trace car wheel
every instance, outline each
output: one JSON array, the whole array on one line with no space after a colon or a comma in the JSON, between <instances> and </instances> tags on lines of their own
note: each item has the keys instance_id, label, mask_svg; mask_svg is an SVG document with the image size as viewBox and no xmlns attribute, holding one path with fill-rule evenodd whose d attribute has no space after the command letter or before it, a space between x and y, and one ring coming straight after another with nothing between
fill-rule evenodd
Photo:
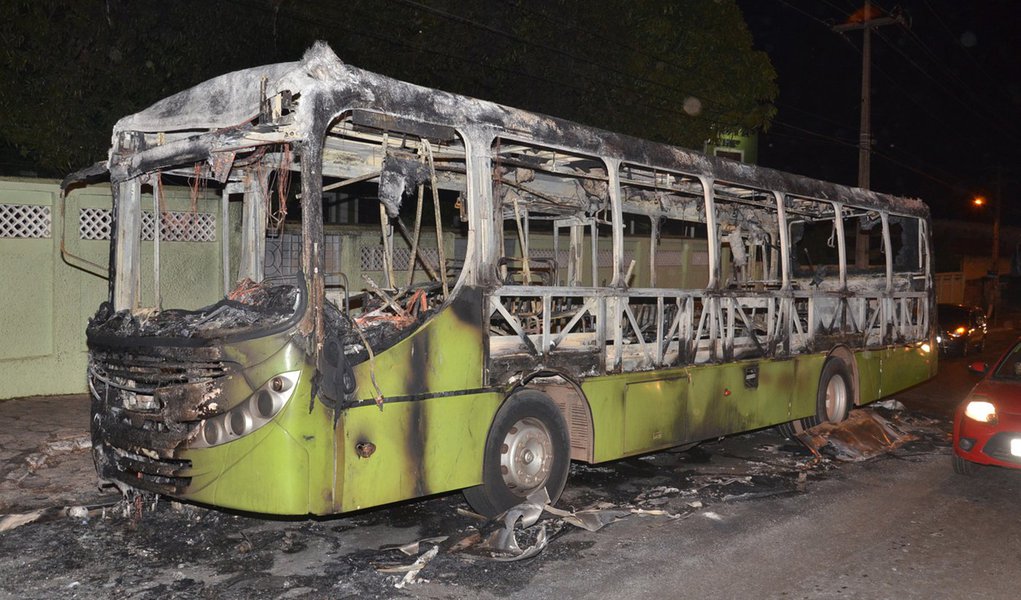
<instances>
[{"instance_id":1,"label":"car wheel","mask_svg":"<svg viewBox=\"0 0 1021 600\"><path fill-rule=\"evenodd\" d=\"M964 475L969 476L974 474L977 468L976 464L961 457L956 454L952 454L952 463L954 472L960 475Z\"/></svg>"},{"instance_id":2,"label":"car wheel","mask_svg":"<svg viewBox=\"0 0 1021 600\"><path fill-rule=\"evenodd\" d=\"M484 451L482 484L464 490L465 498L475 511L486 516L493 517L522 502L534 491L545 486L551 502L556 502L565 487L570 463L570 449L567 425L561 413L549 397L538 391L525 389L511 395L497 413L489 430Z\"/></svg>"}]
</instances>

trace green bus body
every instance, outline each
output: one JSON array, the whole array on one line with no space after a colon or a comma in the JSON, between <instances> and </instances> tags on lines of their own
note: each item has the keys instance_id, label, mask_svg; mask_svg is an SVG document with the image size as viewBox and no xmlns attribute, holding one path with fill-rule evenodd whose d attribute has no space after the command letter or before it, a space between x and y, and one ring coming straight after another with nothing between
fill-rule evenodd
<instances>
[{"instance_id":1,"label":"green bus body","mask_svg":"<svg viewBox=\"0 0 1021 600\"><path fill-rule=\"evenodd\" d=\"M466 488L466 496L501 483L500 462L521 425L546 434L515 458L566 472L567 459L598 463L751 430L824 417L834 380L857 407L924 381L936 373L928 210L918 202L725 161L391 80L344 65L324 46L315 46L303 61L226 75L125 119L117 125L111 161L68 178L71 184L109 171L114 191L110 297L89 324L94 453L99 474L124 489L141 489L209 505L267 514L328 515ZM241 257L232 291L228 242L224 240L224 301L195 311L162 311L159 305L159 218L153 247L155 307L144 309L139 293L143 186L149 186L156 207L165 173L183 178L195 173L223 185L223 218L230 195L245 195ZM375 277L386 276L390 285L378 286L367 276L360 310L351 310L346 275L343 296L328 300L322 193L369 182L379 199L382 248L355 247ZM294 286L262 284L270 169L301 172L301 262ZM406 266L395 266L393 225L402 199L418 186L418 216L407 230ZM419 246L424 189L432 189L436 212L430 259ZM440 190L466 235L443 233ZM416 279L416 251L429 279ZM560 248L560 229L569 229L568 247ZM447 278L448 266L460 262L462 271ZM635 235L638 220L648 218L647 230ZM557 447L561 427L570 447ZM508 490L517 480L502 473ZM194 104L210 114L185 111Z\"/></svg>"},{"instance_id":2,"label":"green bus body","mask_svg":"<svg viewBox=\"0 0 1021 600\"><path fill-rule=\"evenodd\" d=\"M308 411L311 368L283 335L251 341L227 351L230 355L251 356L253 346L273 353L263 362L250 367L245 374L258 381L278 372L303 368L301 382L284 411L267 427L219 447L187 450L180 455L196 466L179 474L192 480L177 496L206 504L267 514L329 514L362 509L416 497L467 488L481 483L482 451L490 424L508 390L477 391L483 387L482 353L465 350L482 348L482 333L476 324L465 323L448 308L396 346L376 357L376 380L387 401L381 411L372 399L368 361L355 369L363 395L358 406L345 409L334 430L333 416L318 402ZM603 462L719 436L774 425L810 416L815 413L818 378L825 352L784 359L686 367L649 372L593 377L582 384L594 427L594 461ZM921 343L853 353L860 380L860 402L864 405L936 375L937 353L922 351ZM758 388L745 388L745 368L753 364L759 367ZM360 458L353 448L364 441L376 445L372 457ZM412 357L428 351L429 361L417 362Z\"/></svg>"}]
</instances>

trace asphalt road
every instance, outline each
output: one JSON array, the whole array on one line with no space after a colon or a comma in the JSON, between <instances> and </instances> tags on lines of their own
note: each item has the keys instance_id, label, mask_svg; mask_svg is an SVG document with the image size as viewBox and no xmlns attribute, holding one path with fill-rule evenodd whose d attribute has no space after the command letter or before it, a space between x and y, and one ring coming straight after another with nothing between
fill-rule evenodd
<instances>
[{"instance_id":1,"label":"asphalt road","mask_svg":"<svg viewBox=\"0 0 1021 600\"><path fill-rule=\"evenodd\" d=\"M937 599L1013 599L1021 597L1021 509L1021 472L987 468L970 478L953 474L946 444L925 451L896 453L856 464L841 465L838 473L813 484L804 494L747 502L723 503L674 525L628 519L594 534L584 534L594 542L568 569L560 564L541 569L529 587L510 595L514 598L678 598ZM939 377L895 397L915 412L945 419L939 425L947 430L954 408L978 379L966 367L980 358L991 362L1016 333L996 333L982 356L943 360Z\"/></svg>"},{"instance_id":2,"label":"asphalt road","mask_svg":"<svg viewBox=\"0 0 1021 600\"><path fill-rule=\"evenodd\" d=\"M917 439L862 462L840 462L824 451L820 458L770 429L710 443L684 453L661 453L598 466L575 466L560 508L605 507L630 515L591 533L546 514L536 527L518 533L523 548L535 540L539 527L548 533L549 545L539 555L515 563L480 558L476 532L487 527L456 511L466 506L457 493L331 519L276 521L160 501L137 512L135 505L95 512L88 518L56 518L0 533L0 598L394 598L809 598L1005 598L1017 598L1021 563L1021 525L1017 506L1021 493L1021 473L986 468L970 479L953 474L950 464L949 415L977 378L965 369L973 357L944 361L937 379L896 396L908 409L873 411ZM409 557L391 547L437 535L446 540L424 543ZM995 335L986 354L990 360L1013 334ZM417 575L386 571L418 560L424 565Z\"/></svg>"}]
</instances>

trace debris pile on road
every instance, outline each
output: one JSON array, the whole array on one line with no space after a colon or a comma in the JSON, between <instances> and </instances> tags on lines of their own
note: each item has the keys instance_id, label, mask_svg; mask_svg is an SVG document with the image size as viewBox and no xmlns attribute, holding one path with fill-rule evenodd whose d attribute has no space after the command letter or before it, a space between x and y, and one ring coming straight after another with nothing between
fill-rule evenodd
<instances>
[{"instance_id":1,"label":"debris pile on road","mask_svg":"<svg viewBox=\"0 0 1021 600\"><path fill-rule=\"evenodd\" d=\"M812 450L821 454L827 454L836 460L846 462L859 462L889 452L917 438L910 433L881 416L875 410L858 410L852 411L847 419L839 423L824 423L803 432L797 437Z\"/></svg>"}]
</instances>

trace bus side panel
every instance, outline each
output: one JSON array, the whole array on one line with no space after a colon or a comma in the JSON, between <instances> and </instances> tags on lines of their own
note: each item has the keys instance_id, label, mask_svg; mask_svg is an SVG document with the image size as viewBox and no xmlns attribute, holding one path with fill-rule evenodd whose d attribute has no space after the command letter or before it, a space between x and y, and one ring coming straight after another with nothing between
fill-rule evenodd
<instances>
[{"instance_id":1,"label":"bus side panel","mask_svg":"<svg viewBox=\"0 0 1021 600\"><path fill-rule=\"evenodd\" d=\"M858 385L860 404L864 405L879 399L882 394L881 363L882 351L863 350L855 353L855 357L858 371Z\"/></svg>"},{"instance_id":2,"label":"bus side panel","mask_svg":"<svg viewBox=\"0 0 1021 600\"><path fill-rule=\"evenodd\" d=\"M483 380L483 348L481 324L481 293L467 288L445 308L408 337L354 368L357 384L356 401L374 402L379 387L383 400L382 410L373 404L344 410L336 434L335 496L340 510L353 510L476 484L480 481L482 453L488 429L502 396L495 393L479 393ZM360 459L356 444L372 444L376 451L370 456ZM461 394L448 396L435 396L443 393Z\"/></svg>"},{"instance_id":3,"label":"bus side panel","mask_svg":"<svg viewBox=\"0 0 1021 600\"><path fill-rule=\"evenodd\" d=\"M786 360L745 361L726 365L709 365L654 373L637 373L588 379L581 385L592 410L595 444L593 460L599 462L776 424L814 414L819 373L825 356L813 355ZM757 385L745 385L754 382L754 369L757 369Z\"/></svg>"},{"instance_id":4,"label":"bus side panel","mask_svg":"<svg viewBox=\"0 0 1021 600\"><path fill-rule=\"evenodd\" d=\"M788 421L816 415L817 410L817 399L819 380L823 365L827 357L824 353L798 356L794 359L795 367L795 374L790 402L791 409Z\"/></svg>"},{"instance_id":5,"label":"bus side panel","mask_svg":"<svg viewBox=\"0 0 1021 600\"><path fill-rule=\"evenodd\" d=\"M490 425L503 399L500 392L442 397L385 404L382 412L375 405L348 409L343 417L342 437L337 444L343 448L342 463L338 465L338 480L343 481L343 488L339 493L339 511L349 511L481 484L483 453ZM360 457L356 450L359 444L372 444L373 452L367 457Z\"/></svg>"},{"instance_id":6,"label":"bus side panel","mask_svg":"<svg viewBox=\"0 0 1021 600\"><path fill-rule=\"evenodd\" d=\"M721 379L722 399L724 403L732 405L736 418L729 423L739 430L749 430L778 424L790 420L790 399L796 376L797 364L792 360L764 360L735 363L722 367ZM736 430L732 428L728 433Z\"/></svg>"},{"instance_id":7,"label":"bus side panel","mask_svg":"<svg viewBox=\"0 0 1021 600\"><path fill-rule=\"evenodd\" d=\"M637 374L629 376L617 375L591 378L583 381L581 387L591 409L593 428L593 462L600 462L617 459L625 455L624 449L625 413L627 385L629 379L633 381L648 381L648 375L642 378ZM676 377L679 373L675 371L668 375L660 373L659 378L666 376Z\"/></svg>"},{"instance_id":8,"label":"bus side panel","mask_svg":"<svg viewBox=\"0 0 1021 600\"><path fill-rule=\"evenodd\" d=\"M692 370L693 389L690 395L689 412L691 439L703 439L775 425L796 418L798 413L815 414L815 394L823 358L813 355L783 360L746 361L720 366L696 368Z\"/></svg>"},{"instance_id":9,"label":"bus side panel","mask_svg":"<svg viewBox=\"0 0 1021 600\"><path fill-rule=\"evenodd\" d=\"M454 300L452 304L433 317L413 333L390 348L376 354L374 358L355 365L353 369L357 383L355 401L375 401L377 384L384 399L395 397L481 389L483 380L483 348L481 324L481 296L469 292Z\"/></svg>"},{"instance_id":10,"label":"bus side panel","mask_svg":"<svg viewBox=\"0 0 1021 600\"><path fill-rule=\"evenodd\" d=\"M936 360L933 352L926 352L921 348L921 344L911 344L884 349L882 359L882 396L888 396L929 379Z\"/></svg>"},{"instance_id":11,"label":"bus side panel","mask_svg":"<svg viewBox=\"0 0 1021 600\"><path fill-rule=\"evenodd\" d=\"M733 371L734 365L693 367L690 371L690 386L687 418L689 422L688 430L690 441L706 439L740 430L741 426L733 397L733 392L727 384L734 378L727 376L729 371Z\"/></svg>"},{"instance_id":12,"label":"bus side panel","mask_svg":"<svg viewBox=\"0 0 1021 600\"><path fill-rule=\"evenodd\" d=\"M675 445L688 438L687 402L688 378L682 373L672 378L630 383L626 384L624 419L623 452L629 455Z\"/></svg>"}]
</instances>

